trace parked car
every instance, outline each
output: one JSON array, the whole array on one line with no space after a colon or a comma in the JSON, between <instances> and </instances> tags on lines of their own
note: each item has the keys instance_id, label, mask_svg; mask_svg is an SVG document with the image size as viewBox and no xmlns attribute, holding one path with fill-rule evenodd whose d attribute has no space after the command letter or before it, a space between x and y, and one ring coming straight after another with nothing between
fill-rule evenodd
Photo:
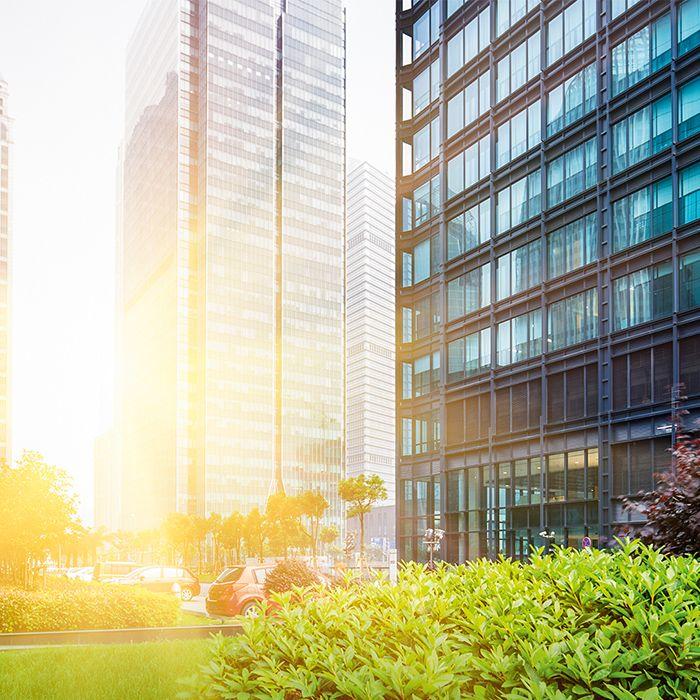
<instances>
[{"instance_id":1,"label":"parked car","mask_svg":"<svg viewBox=\"0 0 700 700\"><path fill-rule=\"evenodd\" d=\"M93 575L93 580L101 581L110 580L127 575L143 565L133 562L108 561L106 562L99 562L94 566Z\"/></svg>"},{"instance_id":2,"label":"parked car","mask_svg":"<svg viewBox=\"0 0 700 700\"><path fill-rule=\"evenodd\" d=\"M265 599L264 582L267 574L275 565L260 565L258 566L236 566L225 569L210 586L206 600L206 610L209 615L226 617L239 615L250 616L257 616L257 605Z\"/></svg>"},{"instance_id":3,"label":"parked car","mask_svg":"<svg viewBox=\"0 0 700 700\"><path fill-rule=\"evenodd\" d=\"M177 567L145 566L137 569L125 576L114 580L113 582L124 585L138 585L152 591L159 592L172 592L178 594L183 601L188 601L200 593L201 588L198 578L188 569Z\"/></svg>"},{"instance_id":4,"label":"parked car","mask_svg":"<svg viewBox=\"0 0 700 700\"><path fill-rule=\"evenodd\" d=\"M85 567L73 567L66 570L65 575L69 579L85 581L92 581L94 576L94 567L90 566Z\"/></svg>"}]
</instances>

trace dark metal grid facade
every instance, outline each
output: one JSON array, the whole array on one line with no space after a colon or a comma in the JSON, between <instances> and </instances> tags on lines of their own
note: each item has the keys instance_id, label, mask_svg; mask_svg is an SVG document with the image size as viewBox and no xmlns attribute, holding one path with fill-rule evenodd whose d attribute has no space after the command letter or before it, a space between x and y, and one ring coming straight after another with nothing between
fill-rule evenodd
<instances>
[{"instance_id":1,"label":"dark metal grid facade","mask_svg":"<svg viewBox=\"0 0 700 700\"><path fill-rule=\"evenodd\" d=\"M397 529L401 557L423 559L422 534L425 527L438 526L448 531L443 556L450 561L499 554L524 556L529 543L541 546L540 529L554 529L559 543L577 544L584 533L601 545L614 536L616 525L630 516L622 512L619 496L634 493L634 483L648 488L650 479L631 478L637 470L652 473L666 467L670 440L663 431L670 414L670 385L695 377L700 310L679 311L679 257L699 247L700 220L680 227L677 205L673 207L673 230L614 253L611 244L611 202L670 175L676 205L679 198L678 171L700 159L700 136L678 140L678 89L700 73L697 48L678 57L678 2L642 0L612 20L610 0L596 0L596 32L510 95L447 140L447 101L488 68L491 72L491 95L495 97L496 63L539 29L542 66L547 48L546 22L573 3L563 0L542 3L495 40L495 0L470 0L441 24L439 41L408 65L402 66L403 34L411 35L414 22L435 2L419 1L405 11L397 0L397 388ZM542 343L547 344L545 309L549 304L591 288L597 289L599 334L595 338L501 368L495 362L497 323L537 308L543 309ZM545 167L555 158L592 137L598 140L597 185L496 236L496 192L539 168L542 172L541 202L545 202ZM673 267L673 313L652 322L612 331L612 279L667 259ZM671 147L613 176L611 164L611 126L670 91L673 105L673 142ZM617 96L611 96L611 50L623 40L670 12L672 54L670 63ZM549 281L546 272L547 234L590 213L597 217L598 260ZM546 129L546 97L551 89L593 62L596 66L598 94L596 109L549 138ZM538 237L542 242L542 283L495 304L495 259ZM501 168L494 168L496 127L539 98L541 102L541 143ZM459 382L447 383L447 343L487 327L492 329L491 369ZM669 389L634 405L613 404L613 364L626 367L627 382L644 383L637 361L648 353L651 373L655 356L671 360ZM491 304L465 317L447 323L447 282L487 262L491 262ZM491 240L447 262L446 222L487 197L491 200ZM491 174L452 199L445 200L447 162L457 154L486 135L491 135ZM491 44L452 76L446 78L447 41L491 3ZM439 388L420 398L401 399L402 364L438 349L442 354ZM402 232L402 197L439 173L443 203L438 214L410 231ZM442 117L440 155L415 173L402 176L402 143L437 116ZM401 282L401 254L436 233L441 241L441 266L425 281L405 289ZM413 119L402 119L403 89L436 58L441 64L440 98ZM442 303L439 327L430 335L410 343L402 342L402 309L437 291ZM570 498L568 470L563 497L550 498L549 456L573 453L578 464L583 453L584 498ZM527 384L527 414L539 407L538 423L533 425L531 414L519 430L499 430L499 398L508 395L512 415L514 388ZM430 425L430 439L420 454L402 455L402 421L426 416L439 416L439 439ZM583 414L554 416L548 404L574 404L578 376L585 376ZM700 409L700 388L687 381L684 391L690 422ZM522 473L524 460L528 474L526 503L516 508L516 469ZM463 439L454 439L450 427L462 410ZM509 471L508 493L499 480L499 466ZM653 347L671 350L667 356L652 351ZM440 0L444 19L447 0Z\"/></svg>"}]
</instances>

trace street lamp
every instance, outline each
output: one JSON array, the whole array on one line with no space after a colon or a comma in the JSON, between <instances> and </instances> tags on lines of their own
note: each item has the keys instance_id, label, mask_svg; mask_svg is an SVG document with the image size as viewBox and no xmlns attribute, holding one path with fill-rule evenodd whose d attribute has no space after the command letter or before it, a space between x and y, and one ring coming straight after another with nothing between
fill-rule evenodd
<instances>
[{"instance_id":1,"label":"street lamp","mask_svg":"<svg viewBox=\"0 0 700 700\"><path fill-rule=\"evenodd\" d=\"M427 571L433 571L436 569L436 565L434 561L434 555L439 549L441 540L444 538L445 530L429 528L424 532L424 543L426 546L427 551L429 555L429 561L427 565Z\"/></svg>"},{"instance_id":2,"label":"street lamp","mask_svg":"<svg viewBox=\"0 0 700 700\"><path fill-rule=\"evenodd\" d=\"M543 531L539 532L540 537L546 540L545 554L549 554L551 546L554 541L556 537L556 533L552 530L547 531L546 527Z\"/></svg>"}]
</instances>

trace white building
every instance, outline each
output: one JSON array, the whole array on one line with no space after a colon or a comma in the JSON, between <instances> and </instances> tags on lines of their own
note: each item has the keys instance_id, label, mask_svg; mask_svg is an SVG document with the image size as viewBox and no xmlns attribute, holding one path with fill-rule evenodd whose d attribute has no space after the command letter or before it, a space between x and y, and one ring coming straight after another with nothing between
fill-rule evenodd
<instances>
[{"instance_id":1,"label":"white building","mask_svg":"<svg viewBox=\"0 0 700 700\"><path fill-rule=\"evenodd\" d=\"M0 74L0 460L11 462L11 381L10 372L11 288L11 195L12 145L11 134L12 120L9 115L8 106L8 85Z\"/></svg>"},{"instance_id":2,"label":"white building","mask_svg":"<svg viewBox=\"0 0 700 700\"><path fill-rule=\"evenodd\" d=\"M383 507L391 509L390 513L376 514L368 524L367 538L394 537L395 465L395 342L394 181L366 162L351 167L347 179L346 283L346 313L347 393L346 471L348 476L377 474L384 479L389 496ZM373 522L385 524L380 528L371 527Z\"/></svg>"}]
</instances>

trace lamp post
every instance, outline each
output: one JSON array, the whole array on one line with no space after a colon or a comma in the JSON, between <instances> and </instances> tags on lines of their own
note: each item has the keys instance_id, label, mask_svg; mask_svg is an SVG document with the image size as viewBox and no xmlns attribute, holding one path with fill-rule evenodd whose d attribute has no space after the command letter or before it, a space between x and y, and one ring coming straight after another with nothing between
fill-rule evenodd
<instances>
[{"instance_id":1,"label":"lamp post","mask_svg":"<svg viewBox=\"0 0 700 700\"><path fill-rule=\"evenodd\" d=\"M434 559L434 555L439 549L441 540L443 539L445 533L444 530L429 528L424 532L424 541L429 557L429 561L427 565L427 571L433 571L437 568Z\"/></svg>"},{"instance_id":2,"label":"lamp post","mask_svg":"<svg viewBox=\"0 0 700 700\"><path fill-rule=\"evenodd\" d=\"M546 541L545 555L550 553L551 546L554 541L556 537L556 533L552 530L547 530L546 528L538 534Z\"/></svg>"}]
</instances>

